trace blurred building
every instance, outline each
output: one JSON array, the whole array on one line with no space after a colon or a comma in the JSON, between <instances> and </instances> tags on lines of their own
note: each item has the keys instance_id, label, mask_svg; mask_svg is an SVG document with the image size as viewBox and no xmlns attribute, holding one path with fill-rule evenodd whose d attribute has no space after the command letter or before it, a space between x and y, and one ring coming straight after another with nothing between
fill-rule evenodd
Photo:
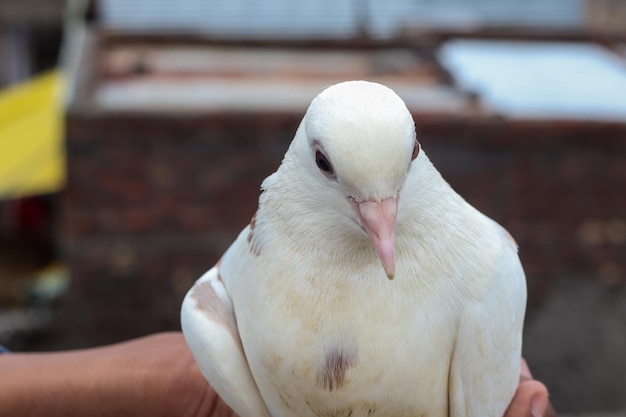
<instances>
[{"instance_id":1,"label":"blurred building","mask_svg":"<svg viewBox=\"0 0 626 417\"><path fill-rule=\"evenodd\" d=\"M626 26L622 1L540 0L462 0L365 2L355 1L250 1L210 2L194 0L138 2L101 0L92 9L93 23L74 22L65 46L70 45L64 61L70 80L67 126L68 179L62 209L61 247L72 272L72 286L56 319L54 336L38 347L77 347L111 342L159 330L177 329L180 300L196 278L213 264L254 213L261 180L276 169L310 100L325 86L348 79L369 79L387 84L402 96L415 117L422 146L445 177L469 202L505 226L517 240L530 285L525 351L536 375L548 384L558 410L572 415L626 410L626 389L622 381L626 368L626 182Z\"/></svg>"}]
</instances>

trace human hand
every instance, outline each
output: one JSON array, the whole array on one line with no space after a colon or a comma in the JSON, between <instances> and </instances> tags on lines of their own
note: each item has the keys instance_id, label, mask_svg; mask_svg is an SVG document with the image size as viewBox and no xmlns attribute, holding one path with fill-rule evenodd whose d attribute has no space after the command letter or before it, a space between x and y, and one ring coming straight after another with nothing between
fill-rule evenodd
<instances>
[{"instance_id":1,"label":"human hand","mask_svg":"<svg viewBox=\"0 0 626 417\"><path fill-rule=\"evenodd\" d=\"M162 333L108 346L80 350L46 353L14 353L0 356L0 416L93 417L125 416L178 417L236 417L227 405L220 399L201 374L181 333Z\"/></svg>"},{"instance_id":2,"label":"human hand","mask_svg":"<svg viewBox=\"0 0 626 417\"><path fill-rule=\"evenodd\" d=\"M118 415L131 416L148 415L152 417L237 417L206 381L202 375L181 333L174 332L153 335L104 347L73 351L42 354L25 354L15 353L4 357L0 363L0 373L6 378L0 379L0 415L38 415L71 417L89 415L93 417ZM541 382L533 380L526 362L522 359L522 370L518 389L504 417L556 417L555 412L549 403L547 389Z\"/></svg>"},{"instance_id":3,"label":"human hand","mask_svg":"<svg viewBox=\"0 0 626 417\"><path fill-rule=\"evenodd\" d=\"M526 361L522 358L520 382L514 397L507 410L504 417L556 417L556 413L549 401L547 387L542 383L533 379Z\"/></svg>"},{"instance_id":4,"label":"human hand","mask_svg":"<svg viewBox=\"0 0 626 417\"><path fill-rule=\"evenodd\" d=\"M237 417L231 409L217 394L202 375L181 333L173 332L157 334L106 347L101 349L110 349L110 354L116 356L142 376L141 380L129 380L125 388L134 399L128 402L130 415L172 416L189 417Z\"/></svg>"}]
</instances>

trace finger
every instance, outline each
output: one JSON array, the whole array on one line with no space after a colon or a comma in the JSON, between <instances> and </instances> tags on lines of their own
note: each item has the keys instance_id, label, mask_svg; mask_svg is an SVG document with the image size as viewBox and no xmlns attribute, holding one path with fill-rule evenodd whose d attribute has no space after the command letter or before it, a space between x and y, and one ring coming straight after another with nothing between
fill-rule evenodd
<instances>
[{"instance_id":1,"label":"finger","mask_svg":"<svg viewBox=\"0 0 626 417\"><path fill-rule=\"evenodd\" d=\"M520 383L514 397L505 414L505 417L545 417L556 414L548 414L551 409L549 404L547 388L541 382L534 380L527 380Z\"/></svg>"}]
</instances>

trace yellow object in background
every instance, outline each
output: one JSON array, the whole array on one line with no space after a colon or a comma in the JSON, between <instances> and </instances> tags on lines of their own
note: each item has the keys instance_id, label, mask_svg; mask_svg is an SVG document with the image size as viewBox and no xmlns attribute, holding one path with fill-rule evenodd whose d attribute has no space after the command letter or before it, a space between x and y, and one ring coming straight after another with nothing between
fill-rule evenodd
<instances>
[{"instance_id":1,"label":"yellow object in background","mask_svg":"<svg viewBox=\"0 0 626 417\"><path fill-rule=\"evenodd\" d=\"M64 77L60 71L54 71L10 88L0 93L0 200L54 192L58 191L64 186L66 175L64 140Z\"/></svg>"}]
</instances>

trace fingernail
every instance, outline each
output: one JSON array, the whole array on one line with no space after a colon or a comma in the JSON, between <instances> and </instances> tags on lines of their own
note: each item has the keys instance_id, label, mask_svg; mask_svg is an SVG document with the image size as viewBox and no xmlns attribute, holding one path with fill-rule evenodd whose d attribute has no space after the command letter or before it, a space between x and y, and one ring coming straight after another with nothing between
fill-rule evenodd
<instances>
[{"instance_id":1,"label":"fingernail","mask_svg":"<svg viewBox=\"0 0 626 417\"><path fill-rule=\"evenodd\" d=\"M531 413L532 417L543 417L546 411L548 402L547 397L541 395L537 395L532 398L531 403Z\"/></svg>"}]
</instances>

